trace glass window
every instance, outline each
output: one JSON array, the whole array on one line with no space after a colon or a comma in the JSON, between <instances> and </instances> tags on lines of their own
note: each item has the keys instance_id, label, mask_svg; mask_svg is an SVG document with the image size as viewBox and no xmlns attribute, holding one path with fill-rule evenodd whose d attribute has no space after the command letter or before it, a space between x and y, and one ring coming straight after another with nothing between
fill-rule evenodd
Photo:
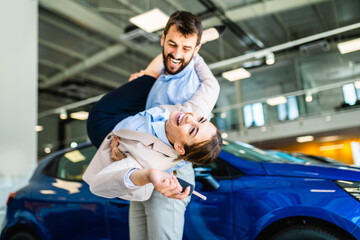
<instances>
[{"instance_id":1,"label":"glass window","mask_svg":"<svg viewBox=\"0 0 360 240\"><path fill-rule=\"evenodd\" d=\"M219 179L230 179L237 178L244 175L241 171L231 165L220 158L217 158L216 161L215 161L210 164L205 166L199 165L194 166L195 174L195 176L199 176L203 174L205 172L209 172L214 178ZM209 171L206 170L210 169L209 170Z\"/></svg>"},{"instance_id":2,"label":"glass window","mask_svg":"<svg viewBox=\"0 0 360 240\"><path fill-rule=\"evenodd\" d=\"M279 120L286 120L287 114L286 107L286 103L281 104L277 105L277 109L278 115Z\"/></svg>"},{"instance_id":3,"label":"glass window","mask_svg":"<svg viewBox=\"0 0 360 240\"><path fill-rule=\"evenodd\" d=\"M354 105L356 103L357 99L357 98L354 85L352 84L346 84L348 85L343 85L342 89L343 91L344 99L345 103L349 104L350 105Z\"/></svg>"},{"instance_id":4,"label":"glass window","mask_svg":"<svg viewBox=\"0 0 360 240\"><path fill-rule=\"evenodd\" d=\"M291 97L287 97L287 101L286 103L277 105L277 109L278 117L279 120L284 120L288 119L291 120L295 119L299 117L299 112L297 102L297 100L295 96L289 96Z\"/></svg>"},{"instance_id":5,"label":"glass window","mask_svg":"<svg viewBox=\"0 0 360 240\"><path fill-rule=\"evenodd\" d=\"M291 162L291 161L278 157L271 155L268 153L251 145L244 143L238 142L234 142L226 140L225 142L224 140L223 150L243 159L246 159L251 161L260 162Z\"/></svg>"},{"instance_id":6,"label":"glass window","mask_svg":"<svg viewBox=\"0 0 360 240\"><path fill-rule=\"evenodd\" d=\"M88 165L96 152L96 148L91 145L82 148L69 151L64 154L59 156L51 161L51 163L44 169L43 174L56 178L73 181L81 181L84 173Z\"/></svg>"},{"instance_id":7,"label":"glass window","mask_svg":"<svg viewBox=\"0 0 360 240\"><path fill-rule=\"evenodd\" d=\"M253 104L246 105L243 107L244 117L244 121L245 127L258 126L263 126L264 124L264 116L262 103L255 103Z\"/></svg>"},{"instance_id":8,"label":"glass window","mask_svg":"<svg viewBox=\"0 0 360 240\"><path fill-rule=\"evenodd\" d=\"M252 109L252 105L246 105L243 107L244 115L244 121L245 127L249 128L250 127L252 126L253 120Z\"/></svg>"},{"instance_id":9,"label":"glass window","mask_svg":"<svg viewBox=\"0 0 360 240\"><path fill-rule=\"evenodd\" d=\"M291 96L287 98L288 102L287 101L288 106L289 118L291 120L295 119L299 117L299 112L296 98L295 96Z\"/></svg>"},{"instance_id":10,"label":"glass window","mask_svg":"<svg viewBox=\"0 0 360 240\"><path fill-rule=\"evenodd\" d=\"M260 126L264 125L264 116L262 103L254 103L253 106L253 113L254 121L256 126Z\"/></svg>"}]
</instances>

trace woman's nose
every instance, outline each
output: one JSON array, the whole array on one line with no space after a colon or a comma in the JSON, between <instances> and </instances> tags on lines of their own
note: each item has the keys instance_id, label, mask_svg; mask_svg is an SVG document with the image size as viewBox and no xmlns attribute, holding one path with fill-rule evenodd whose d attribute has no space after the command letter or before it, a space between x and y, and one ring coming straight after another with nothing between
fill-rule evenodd
<instances>
[{"instance_id":1,"label":"woman's nose","mask_svg":"<svg viewBox=\"0 0 360 240\"><path fill-rule=\"evenodd\" d=\"M187 113L185 120L185 122L193 125L197 125L198 123L194 117L192 115L188 114Z\"/></svg>"}]
</instances>

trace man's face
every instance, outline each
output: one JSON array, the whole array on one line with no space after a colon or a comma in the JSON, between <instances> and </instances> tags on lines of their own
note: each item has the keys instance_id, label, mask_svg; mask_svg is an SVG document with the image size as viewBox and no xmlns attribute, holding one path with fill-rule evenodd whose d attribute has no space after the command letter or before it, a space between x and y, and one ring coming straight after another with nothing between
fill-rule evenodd
<instances>
[{"instance_id":1,"label":"man's face","mask_svg":"<svg viewBox=\"0 0 360 240\"><path fill-rule=\"evenodd\" d=\"M197 38L197 34L190 35L186 37L180 32L177 29L176 25L172 25L169 29L166 36L163 35L161 41L161 45L163 48L163 55L166 74L175 74L179 72L185 68L193 57L193 55L199 51L201 44L196 47Z\"/></svg>"}]
</instances>

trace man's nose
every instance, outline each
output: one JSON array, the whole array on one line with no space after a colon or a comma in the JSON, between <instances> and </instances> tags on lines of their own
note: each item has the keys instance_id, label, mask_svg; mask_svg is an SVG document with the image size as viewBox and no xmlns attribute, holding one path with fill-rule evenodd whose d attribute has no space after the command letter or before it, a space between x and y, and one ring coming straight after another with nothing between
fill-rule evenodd
<instances>
[{"instance_id":1,"label":"man's nose","mask_svg":"<svg viewBox=\"0 0 360 240\"><path fill-rule=\"evenodd\" d=\"M172 53L175 59L181 59L182 57L181 53L181 49L178 47L175 49L174 49L173 53Z\"/></svg>"}]
</instances>

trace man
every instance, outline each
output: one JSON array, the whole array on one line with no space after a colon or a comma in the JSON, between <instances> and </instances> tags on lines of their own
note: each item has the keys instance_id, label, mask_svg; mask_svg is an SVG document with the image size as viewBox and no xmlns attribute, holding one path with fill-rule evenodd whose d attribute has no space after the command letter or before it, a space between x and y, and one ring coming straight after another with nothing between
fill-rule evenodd
<instances>
[{"instance_id":1,"label":"man","mask_svg":"<svg viewBox=\"0 0 360 240\"><path fill-rule=\"evenodd\" d=\"M163 50L164 69L161 75L151 89L147 100L146 109L163 104L182 104L190 99L198 89L200 85L200 81L195 72L193 59L194 54L197 54L201 46L202 27L199 18L187 12L175 12L171 16L163 32L161 43ZM144 202L131 202L130 209L130 235L131 239L182 239L184 222L184 215L186 207L190 200L190 197L180 200L168 198L157 191L153 191L151 198ZM183 179L194 184L194 174L191 163L176 170L176 177ZM177 92L186 92L189 94L184 98L179 98ZM144 216L144 209L147 211Z\"/></svg>"},{"instance_id":2,"label":"man","mask_svg":"<svg viewBox=\"0 0 360 240\"><path fill-rule=\"evenodd\" d=\"M165 28L161 41L163 48L163 57L165 67L161 75L151 89L147 99L146 106L147 109L164 104L183 104L193 98L197 97L195 93L199 90L200 81L194 69L194 62L193 57L199 50L202 31L200 20L195 16L187 12L177 12L172 14ZM150 199L142 202L131 202L130 207L130 233L131 239L181 239L183 230L184 218L184 214L186 206L190 199L176 200L165 197L156 191L153 191ZM176 176L194 184L194 175L191 164L186 165L182 167L177 165ZM218 94L218 87L213 99L208 97L200 105L209 112L214 107ZM146 87L151 86L151 81L146 81ZM175 199L178 192L173 192ZM130 175L130 181L135 176ZM144 92L143 88L139 87L141 91ZM179 92L188 94L178 94ZM100 137L101 140L105 137Z\"/></svg>"}]
</instances>

